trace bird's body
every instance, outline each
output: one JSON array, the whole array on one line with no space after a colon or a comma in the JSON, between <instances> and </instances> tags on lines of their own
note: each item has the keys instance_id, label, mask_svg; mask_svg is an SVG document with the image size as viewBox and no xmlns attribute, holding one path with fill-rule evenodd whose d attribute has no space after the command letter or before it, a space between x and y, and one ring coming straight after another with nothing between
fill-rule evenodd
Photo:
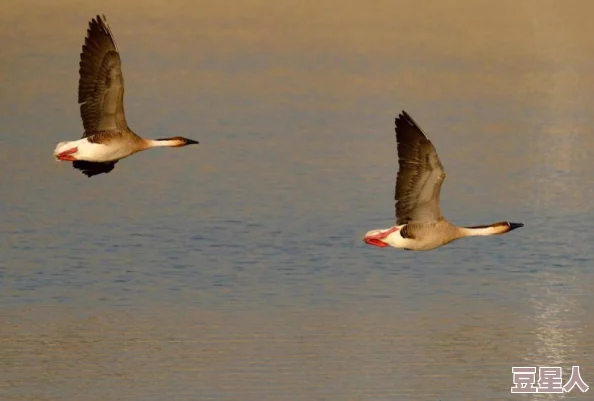
<instances>
[{"instance_id":1,"label":"bird's body","mask_svg":"<svg viewBox=\"0 0 594 401\"><path fill-rule=\"evenodd\" d=\"M460 227L452 224L442 216L439 204L440 192L445 176L444 170L435 148L411 117L404 111L395 119L399 161L399 171L397 176L395 193L396 225L390 228L368 231L363 240L368 244L380 247L390 246L401 249L422 251L435 249L463 237L501 235L524 225L520 223L499 222L484 226Z\"/></svg>"},{"instance_id":2,"label":"bird's body","mask_svg":"<svg viewBox=\"0 0 594 401\"><path fill-rule=\"evenodd\" d=\"M78 97L83 125L85 130L82 139L58 143L54 151L54 157L59 161L73 161L73 167L80 170L89 177L103 173L109 173L118 161L140 151L155 147L178 147L199 143L196 141L181 137L176 137L152 140L140 137L129 128L126 121L123 102L124 92L124 83L118 49L105 16L99 16L90 21L87 36L82 49L79 73L79 82Z\"/></svg>"},{"instance_id":3,"label":"bird's body","mask_svg":"<svg viewBox=\"0 0 594 401\"><path fill-rule=\"evenodd\" d=\"M76 149L76 156L77 160L83 160L93 162L110 162L122 159L140 150L143 141L137 141L135 137L133 140L122 140L122 136L118 135L113 141L105 141L105 137L98 136L102 142L92 142L92 138L85 138L73 141L60 143L56 148L56 153L62 153L74 148Z\"/></svg>"}]
</instances>

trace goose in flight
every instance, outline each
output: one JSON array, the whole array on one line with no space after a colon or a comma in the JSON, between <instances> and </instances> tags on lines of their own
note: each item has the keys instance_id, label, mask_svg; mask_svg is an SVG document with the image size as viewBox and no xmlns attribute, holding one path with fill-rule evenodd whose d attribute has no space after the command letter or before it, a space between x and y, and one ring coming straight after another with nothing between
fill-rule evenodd
<instances>
[{"instance_id":1,"label":"goose in flight","mask_svg":"<svg viewBox=\"0 0 594 401\"><path fill-rule=\"evenodd\" d=\"M504 221L482 226L462 227L453 225L442 216L439 203L441 186L445 178L445 173L435 148L418 125L406 112L402 112L395 120L395 126L399 163L399 171L397 176L395 189L396 225L387 229L377 229L368 232L363 239L367 244L382 247L390 246L407 250L425 251L440 247L463 237L497 235L504 234L523 226L523 224Z\"/></svg>"},{"instance_id":2,"label":"goose in flight","mask_svg":"<svg viewBox=\"0 0 594 401\"><path fill-rule=\"evenodd\" d=\"M80 170L88 177L112 171L119 160L141 151L156 147L182 147L199 142L179 136L159 139L145 139L134 133L127 125L124 109L124 84L119 51L105 16L98 16L89 22L89 26L80 57L78 100L84 128L82 139L58 143L54 151L54 157L59 161L73 161L73 167Z\"/></svg>"}]
</instances>

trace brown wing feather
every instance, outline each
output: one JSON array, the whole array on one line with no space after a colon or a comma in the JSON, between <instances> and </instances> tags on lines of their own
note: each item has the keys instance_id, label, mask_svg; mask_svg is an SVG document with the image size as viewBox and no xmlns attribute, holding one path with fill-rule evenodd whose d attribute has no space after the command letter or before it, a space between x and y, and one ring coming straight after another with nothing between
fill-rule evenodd
<instances>
[{"instance_id":1,"label":"brown wing feather","mask_svg":"<svg viewBox=\"0 0 594 401\"><path fill-rule=\"evenodd\" d=\"M127 123L125 117L123 101L124 93L124 84L119 53L111 31L104 16L98 16L90 21L80 59L78 99L80 106L82 120L85 131L83 138L91 135L96 131L119 131L127 129Z\"/></svg>"},{"instance_id":2,"label":"brown wing feather","mask_svg":"<svg viewBox=\"0 0 594 401\"><path fill-rule=\"evenodd\" d=\"M395 126L399 160L399 171L397 176L395 192L395 202L397 225L406 224L412 221L438 221L442 219L439 201L441 186L445 178L445 172L434 147L417 124L404 110L395 120Z\"/></svg>"}]
</instances>

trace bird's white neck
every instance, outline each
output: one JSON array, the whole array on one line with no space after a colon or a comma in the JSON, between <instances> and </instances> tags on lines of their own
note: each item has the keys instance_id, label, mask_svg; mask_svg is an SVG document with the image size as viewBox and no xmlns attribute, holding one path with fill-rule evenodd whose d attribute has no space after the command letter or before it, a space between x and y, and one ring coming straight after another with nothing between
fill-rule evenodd
<instances>
[{"instance_id":1,"label":"bird's white neck","mask_svg":"<svg viewBox=\"0 0 594 401\"><path fill-rule=\"evenodd\" d=\"M458 227L460 233L464 236L484 236L497 235L507 233L510 229L510 225L506 222L500 222L485 226L465 227Z\"/></svg>"},{"instance_id":2,"label":"bird's white neck","mask_svg":"<svg viewBox=\"0 0 594 401\"><path fill-rule=\"evenodd\" d=\"M165 147L174 147L183 146L184 144L183 142L177 139L161 140L145 139L146 148Z\"/></svg>"}]
</instances>

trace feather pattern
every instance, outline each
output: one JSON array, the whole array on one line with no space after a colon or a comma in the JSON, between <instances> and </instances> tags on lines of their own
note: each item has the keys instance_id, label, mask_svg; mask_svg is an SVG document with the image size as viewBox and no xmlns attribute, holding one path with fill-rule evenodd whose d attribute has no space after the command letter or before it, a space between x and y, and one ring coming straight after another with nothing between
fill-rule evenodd
<instances>
[{"instance_id":1,"label":"feather pattern","mask_svg":"<svg viewBox=\"0 0 594 401\"><path fill-rule=\"evenodd\" d=\"M85 131L83 138L93 134L97 131L124 131L128 130L124 109L124 83L119 52L105 16L98 16L90 21L87 33L80 57L78 100L80 104L81 117Z\"/></svg>"},{"instance_id":2,"label":"feather pattern","mask_svg":"<svg viewBox=\"0 0 594 401\"><path fill-rule=\"evenodd\" d=\"M395 127L399 160L399 168L395 188L395 204L397 225L406 224L411 221L438 222L443 218L440 210L439 201L441 187L445 177L445 172L434 146L415 122L404 110L395 120Z\"/></svg>"}]
</instances>

